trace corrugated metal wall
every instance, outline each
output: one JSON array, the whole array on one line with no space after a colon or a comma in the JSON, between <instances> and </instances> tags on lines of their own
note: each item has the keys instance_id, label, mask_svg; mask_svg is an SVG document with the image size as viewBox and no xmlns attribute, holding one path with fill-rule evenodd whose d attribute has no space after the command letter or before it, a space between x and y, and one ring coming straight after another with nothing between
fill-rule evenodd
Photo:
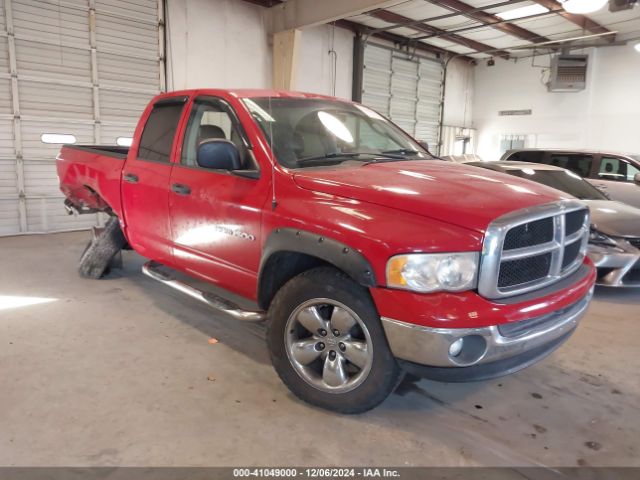
<instances>
[{"instance_id":1,"label":"corrugated metal wall","mask_svg":"<svg viewBox=\"0 0 640 480\"><path fill-rule=\"evenodd\" d=\"M76 217L65 215L55 169L55 157L61 145L43 144L40 136L45 133L73 134L79 143L115 144L117 137L131 137L138 117L150 98L163 89L164 78L161 0L0 0L0 235L71 230L89 227L99 221L96 215Z\"/></svg>"},{"instance_id":2,"label":"corrugated metal wall","mask_svg":"<svg viewBox=\"0 0 640 480\"><path fill-rule=\"evenodd\" d=\"M443 77L443 66L440 60L417 57L410 58L404 53L368 43L365 48L364 61L362 103L388 117L395 123L419 140L427 142L431 145L437 145L438 141Z\"/></svg>"}]
</instances>

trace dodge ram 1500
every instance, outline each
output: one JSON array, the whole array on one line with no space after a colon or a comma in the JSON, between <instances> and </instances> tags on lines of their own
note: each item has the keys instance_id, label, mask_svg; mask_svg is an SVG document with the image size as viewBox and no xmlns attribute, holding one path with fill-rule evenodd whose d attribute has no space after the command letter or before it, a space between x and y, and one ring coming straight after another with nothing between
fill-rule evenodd
<instances>
[{"instance_id":1,"label":"dodge ram 1500","mask_svg":"<svg viewBox=\"0 0 640 480\"><path fill-rule=\"evenodd\" d=\"M359 104L318 95L258 90L191 90L158 95L146 108L136 128L131 147L64 146L56 161L61 187L70 213L105 212L111 217L103 231L93 239L80 260L80 273L97 279L105 273L113 256L127 246L150 260L142 267L145 274L243 321L266 321L268 347L277 374L295 395L314 405L345 413L362 412L379 404L395 389L404 371L447 382L485 379L514 372L543 358L571 336L591 299L596 270L585 255L589 229L589 211L580 201L563 200L555 190L518 178L434 159L422 145L375 111ZM229 292L228 297L198 288L184 279L184 274ZM233 295L252 301L254 309L247 309L228 299Z\"/></svg>"}]
</instances>

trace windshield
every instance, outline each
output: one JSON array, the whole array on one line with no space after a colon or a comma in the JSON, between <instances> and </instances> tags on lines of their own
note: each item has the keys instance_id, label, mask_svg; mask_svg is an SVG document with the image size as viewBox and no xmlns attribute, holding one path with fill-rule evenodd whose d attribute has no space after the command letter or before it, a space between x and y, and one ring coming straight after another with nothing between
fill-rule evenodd
<instances>
[{"instance_id":1,"label":"windshield","mask_svg":"<svg viewBox=\"0 0 640 480\"><path fill-rule=\"evenodd\" d=\"M506 172L512 175L537 182L564 192L582 200L609 200L605 196L594 187L574 173L569 171L551 170L536 170L528 168L524 168L520 170L510 170Z\"/></svg>"},{"instance_id":2,"label":"windshield","mask_svg":"<svg viewBox=\"0 0 640 480\"><path fill-rule=\"evenodd\" d=\"M272 147L277 160L280 164L289 168L301 168L331 165L354 160L365 162L390 161L399 161L407 159L432 159L423 147L411 139L408 135L371 109L360 105L321 99L260 97L242 100L263 132Z\"/></svg>"}]
</instances>

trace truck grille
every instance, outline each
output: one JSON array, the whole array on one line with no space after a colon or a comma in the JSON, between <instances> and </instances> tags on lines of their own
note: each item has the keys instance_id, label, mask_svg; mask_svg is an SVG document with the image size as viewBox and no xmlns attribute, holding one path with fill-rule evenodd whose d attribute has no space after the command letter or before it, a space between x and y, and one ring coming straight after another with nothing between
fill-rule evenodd
<instances>
[{"instance_id":1,"label":"truck grille","mask_svg":"<svg viewBox=\"0 0 640 480\"><path fill-rule=\"evenodd\" d=\"M552 253L545 253L543 254L521 259L502 262L498 280L498 287L503 288L515 285L523 284L533 280L538 280L546 277L551 266Z\"/></svg>"},{"instance_id":2,"label":"truck grille","mask_svg":"<svg viewBox=\"0 0 640 480\"><path fill-rule=\"evenodd\" d=\"M589 229L589 216L587 208L577 201L567 200L540 206L509 214L498 219L488 227L485 237L478 288L480 294L488 298L499 298L523 293L541 288L571 274L579 267L583 260L586 249Z\"/></svg>"},{"instance_id":3,"label":"truck grille","mask_svg":"<svg viewBox=\"0 0 640 480\"><path fill-rule=\"evenodd\" d=\"M554 233L554 226L552 218L546 218L512 228L505 237L504 246L504 250L508 250L533 246L538 244L552 241Z\"/></svg>"}]
</instances>

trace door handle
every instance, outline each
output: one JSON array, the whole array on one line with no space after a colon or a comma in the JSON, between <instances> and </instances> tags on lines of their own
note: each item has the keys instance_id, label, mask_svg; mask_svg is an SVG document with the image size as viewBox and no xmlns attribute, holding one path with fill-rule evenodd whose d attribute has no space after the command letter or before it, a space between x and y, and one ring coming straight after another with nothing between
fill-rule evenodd
<instances>
[{"instance_id":1,"label":"door handle","mask_svg":"<svg viewBox=\"0 0 640 480\"><path fill-rule=\"evenodd\" d=\"M171 188L173 192L174 192L181 195L188 195L192 192L189 186L181 184L172 184Z\"/></svg>"},{"instance_id":2,"label":"door handle","mask_svg":"<svg viewBox=\"0 0 640 480\"><path fill-rule=\"evenodd\" d=\"M139 179L137 175L131 173L127 173L123 175L123 180L129 183L137 183Z\"/></svg>"}]
</instances>

